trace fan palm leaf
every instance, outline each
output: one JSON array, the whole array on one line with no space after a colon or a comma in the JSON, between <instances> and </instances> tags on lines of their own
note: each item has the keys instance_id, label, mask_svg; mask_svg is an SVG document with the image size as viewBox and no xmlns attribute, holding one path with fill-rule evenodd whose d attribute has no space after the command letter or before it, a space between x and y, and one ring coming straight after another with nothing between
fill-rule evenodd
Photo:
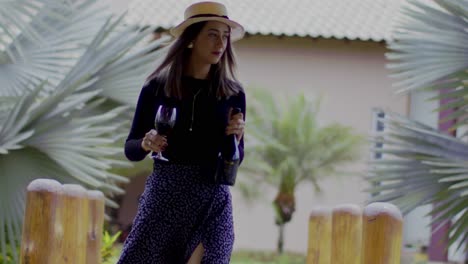
<instances>
[{"instance_id":1,"label":"fan palm leaf","mask_svg":"<svg viewBox=\"0 0 468 264\"><path fill-rule=\"evenodd\" d=\"M0 2L0 33L2 37L0 39L0 51L3 50L15 40L18 35L21 34L32 41L42 41L43 39L41 34L34 28L32 28L30 22L36 17L39 12L46 12L43 18L48 17L58 19L65 19L65 17L62 13L54 11L53 7L63 10L69 8L69 3L50 0L5 0ZM38 21L36 23L41 24L46 23L43 21Z\"/></svg>"},{"instance_id":2,"label":"fan palm leaf","mask_svg":"<svg viewBox=\"0 0 468 264\"><path fill-rule=\"evenodd\" d=\"M106 17L95 11L103 9L92 5L95 1L91 0L86 0L83 4L76 7L72 5L45 3L31 19L24 29L4 50L0 50L0 57L4 58L0 66L0 81L3 85L0 91L0 96L18 96L25 92L31 82L40 84L46 75L48 81L47 90L51 91L67 74L76 63L76 61L86 49L86 47L96 34L97 29L106 22ZM40 37L40 41L24 35L28 32L34 32ZM61 14L56 16L51 16L51 13Z\"/></svg>"},{"instance_id":3,"label":"fan palm leaf","mask_svg":"<svg viewBox=\"0 0 468 264\"><path fill-rule=\"evenodd\" d=\"M400 88L399 92L423 89L439 91L439 95L431 99L433 100L447 99L451 102L435 110L452 109L456 111L440 122L454 121L453 130L468 123L467 115L468 81L468 33L466 29L468 25L468 2L464 0L436 0L433 5L417 0L410 0L408 5L403 8L401 17L395 28L394 36L396 41L389 43L388 47L392 51L387 54L387 58L392 61L387 67L393 72L392 76L401 79L394 84Z\"/></svg>"},{"instance_id":4,"label":"fan palm leaf","mask_svg":"<svg viewBox=\"0 0 468 264\"><path fill-rule=\"evenodd\" d=\"M134 106L146 76L153 70L160 52L152 52L166 42L168 38L163 38L150 44L144 43L151 34L152 28L143 29L122 25L122 16L114 18L95 0L69 1L64 2L31 0L27 1L0 1L0 11L6 7L14 7L17 12L23 12L21 21L5 21L0 18L0 38L4 47L0 51L0 163L2 169L0 173L0 227L5 228L5 232L0 232L0 254L6 256L7 244L16 245L19 241L25 203L25 190L28 183L35 178L54 178L66 183L79 183L89 188L102 190L106 195L107 206L117 206L111 196L124 192L119 186L128 180L113 172L118 168L131 167L130 163L124 160L121 144L128 131L130 108Z\"/></svg>"},{"instance_id":5,"label":"fan palm leaf","mask_svg":"<svg viewBox=\"0 0 468 264\"><path fill-rule=\"evenodd\" d=\"M429 204L435 205L432 211L433 223L454 220L449 231L449 244L460 241L458 247L462 246L467 237L468 216L466 210L468 187L466 176L468 157L468 145L461 138L457 138L397 114L386 112L384 118L379 120L384 124L384 131L373 136L372 141L382 146L370 149L374 155L382 155L382 158L371 162L368 179L372 186L368 191L374 194L373 201L391 201L399 205L403 212L407 213L420 205ZM467 125L468 71L468 0L436 0L432 2L413 0L409 0L409 4L404 7L394 32L395 41L388 44L390 51L386 56L390 61L388 67L399 81L394 84L401 89L397 92L405 92L417 90L437 91L438 95L430 99L444 102L435 111L452 111L439 122L453 122L450 132Z\"/></svg>"},{"instance_id":6,"label":"fan palm leaf","mask_svg":"<svg viewBox=\"0 0 468 264\"><path fill-rule=\"evenodd\" d=\"M434 85L437 81L457 73L466 71L468 67L468 33L466 29L468 25L467 2L463 0L435 0L436 5L430 5L417 0L410 0L408 5L403 8L401 17L395 28L394 37L397 41L392 42L387 46L393 51L387 54L387 59L398 62L388 64L389 69L394 72L393 76L402 80L395 84L404 91L425 88Z\"/></svg>"},{"instance_id":7,"label":"fan palm leaf","mask_svg":"<svg viewBox=\"0 0 468 264\"><path fill-rule=\"evenodd\" d=\"M467 189L468 185L468 144L456 138L441 133L430 127L394 113L386 112L385 117L378 120L384 123L384 132L376 133L371 140L376 143L380 143L383 147L376 147L371 150L375 155L383 155L383 159L371 160L368 180L373 186L366 191L374 194L372 201L389 201L399 205L402 212L406 214L422 204L436 204L431 214L435 217L433 222L440 220L446 221L461 215L451 227L449 233L450 241L455 241L466 234L460 231L460 227L466 227L468 223L468 216L465 212L468 201ZM464 206L445 207L447 205L459 205L460 201Z\"/></svg>"}]
</instances>

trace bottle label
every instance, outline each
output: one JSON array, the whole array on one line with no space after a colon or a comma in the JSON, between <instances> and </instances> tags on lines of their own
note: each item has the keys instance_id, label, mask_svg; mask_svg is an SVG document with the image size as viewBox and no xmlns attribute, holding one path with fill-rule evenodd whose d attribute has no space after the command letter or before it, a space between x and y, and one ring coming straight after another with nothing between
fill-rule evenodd
<instances>
[{"instance_id":1,"label":"bottle label","mask_svg":"<svg viewBox=\"0 0 468 264\"><path fill-rule=\"evenodd\" d=\"M235 145L235 152L232 159L234 160L238 160L240 157L239 149L238 147L239 141L238 143L237 137L233 137L236 139L234 139Z\"/></svg>"}]
</instances>

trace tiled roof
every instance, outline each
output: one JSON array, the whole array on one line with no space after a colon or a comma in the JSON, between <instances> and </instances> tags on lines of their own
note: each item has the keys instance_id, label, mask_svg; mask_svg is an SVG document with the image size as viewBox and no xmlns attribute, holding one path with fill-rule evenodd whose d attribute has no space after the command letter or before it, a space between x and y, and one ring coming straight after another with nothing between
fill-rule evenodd
<instances>
[{"instance_id":1,"label":"tiled roof","mask_svg":"<svg viewBox=\"0 0 468 264\"><path fill-rule=\"evenodd\" d=\"M388 41L392 39L391 34L392 27L401 6L406 0L217 0L227 6L230 18L240 22L249 34L298 36L303 37L316 37L371 41ZM153 25L168 29L182 21L185 8L190 4L201 0L133 0L129 5L126 21L131 24L148 25Z\"/></svg>"}]
</instances>

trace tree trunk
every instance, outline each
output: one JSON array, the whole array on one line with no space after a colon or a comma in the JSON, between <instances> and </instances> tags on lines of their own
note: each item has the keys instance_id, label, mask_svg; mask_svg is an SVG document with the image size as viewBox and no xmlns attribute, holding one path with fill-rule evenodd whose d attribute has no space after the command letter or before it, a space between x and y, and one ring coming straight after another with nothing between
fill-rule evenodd
<instances>
[{"instance_id":1,"label":"tree trunk","mask_svg":"<svg viewBox=\"0 0 468 264\"><path fill-rule=\"evenodd\" d=\"M279 230L279 235L277 247L277 251L280 256L283 252L284 238L284 224L278 224Z\"/></svg>"}]
</instances>

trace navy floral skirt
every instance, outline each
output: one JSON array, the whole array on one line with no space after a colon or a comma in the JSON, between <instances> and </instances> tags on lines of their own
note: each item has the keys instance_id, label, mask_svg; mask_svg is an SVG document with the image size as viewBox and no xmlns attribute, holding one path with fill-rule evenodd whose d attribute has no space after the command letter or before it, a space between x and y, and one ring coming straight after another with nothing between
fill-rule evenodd
<instances>
[{"instance_id":1,"label":"navy floral skirt","mask_svg":"<svg viewBox=\"0 0 468 264\"><path fill-rule=\"evenodd\" d=\"M186 263L198 244L202 243L205 249L202 263L229 263L234 241L234 237L231 196L228 186L203 183L200 167L193 165L184 165L155 162L153 173L147 179L144 192L139 201L138 212L134 220L131 232L127 238L118 264L171 264Z\"/></svg>"}]
</instances>

